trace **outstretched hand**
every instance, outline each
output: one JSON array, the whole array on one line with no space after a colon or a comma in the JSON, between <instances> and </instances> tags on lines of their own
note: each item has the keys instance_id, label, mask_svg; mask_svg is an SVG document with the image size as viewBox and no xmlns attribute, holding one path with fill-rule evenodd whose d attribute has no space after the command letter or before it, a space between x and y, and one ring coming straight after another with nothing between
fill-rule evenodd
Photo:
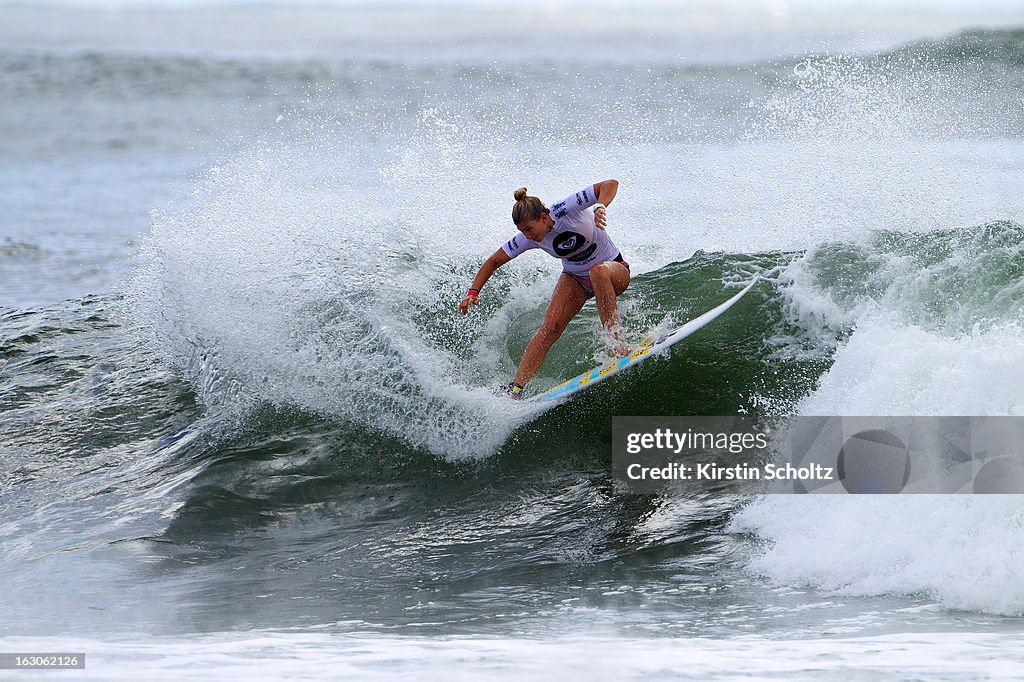
<instances>
[{"instance_id":1,"label":"outstretched hand","mask_svg":"<svg viewBox=\"0 0 1024 682\"><path fill-rule=\"evenodd\" d=\"M470 306L476 305L479 303L478 296L467 294L462 300L459 305L459 311L464 315L468 314Z\"/></svg>"}]
</instances>

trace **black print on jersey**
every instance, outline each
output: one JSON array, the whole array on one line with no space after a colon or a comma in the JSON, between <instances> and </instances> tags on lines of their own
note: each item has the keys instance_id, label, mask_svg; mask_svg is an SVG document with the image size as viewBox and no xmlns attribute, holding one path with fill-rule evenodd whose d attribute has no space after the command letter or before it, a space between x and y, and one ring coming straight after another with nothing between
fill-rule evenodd
<instances>
[{"instance_id":1,"label":"black print on jersey","mask_svg":"<svg viewBox=\"0 0 1024 682\"><path fill-rule=\"evenodd\" d=\"M597 248L597 244L595 243L578 254L565 258L571 262L576 263L585 261L593 255Z\"/></svg>"},{"instance_id":2,"label":"black print on jersey","mask_svg":"<svg viewBox=\"0 0 1024 682\"><path fill-rule=\"evenodd\" d=\"M585 244L586 240L581 234L573 232L567 232L557 235L551 244L553 248L559 257L564 257L576 250Z\"/></svg>"},{"instance_id":3,"label":"black print on jersey","mask_svg":"<svg viewBox=\"0 0 1024 682\"><path fill-rule=\"evenodd\" d=\"M575 196L576 197L577 205L582 207L584 200L582 196L581 198L581 193L577 192Z\"/></svg>"},{"instance_id":4,"label":"black print on jersey","mask_svg":"<svg viewBox=\"0 0 1024 682\"><path fill-rule=\"evenodd\" d=\"M588 194L586 189L585 189L582 191L584 199L587 202L589 202L589 199Z\"/></svg>"}]
</instances>

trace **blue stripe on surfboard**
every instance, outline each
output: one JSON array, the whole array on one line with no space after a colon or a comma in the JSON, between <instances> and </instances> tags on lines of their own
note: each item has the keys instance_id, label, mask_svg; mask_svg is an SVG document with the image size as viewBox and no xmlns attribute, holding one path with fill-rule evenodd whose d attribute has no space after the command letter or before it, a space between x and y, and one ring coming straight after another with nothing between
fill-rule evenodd
<instances>
[{"instance_id":1,"label":"blue stripe on surfboard","mask_svg":"<svg viewBox=\"0 0 1024 682\"><path fill-rule=\"evenodd\" d=\"M653 346L645 346L630 354L610 364L595 368L545 392L529 399L533 401L542 402L552 400L582 388L586 385L593 383L607 375L621 370L648 354Z\"/></svg>"}]
</instances>

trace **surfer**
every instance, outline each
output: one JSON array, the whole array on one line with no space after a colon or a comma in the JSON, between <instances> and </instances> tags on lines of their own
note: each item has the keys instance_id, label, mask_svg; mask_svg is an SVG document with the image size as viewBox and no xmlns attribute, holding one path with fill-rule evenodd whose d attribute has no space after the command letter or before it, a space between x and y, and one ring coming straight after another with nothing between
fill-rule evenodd
<instances>
[{"instance_id":1,"label":"surfer","mask_svg":"<svg viewBox=\"0 0 1024 682\"><path fill-rule=\"evenodd\" d=\"M481 289L498 268L528 250L539 248L562 261L563 269L556 284L542 324L525 349L509 391L513 397L519 397L524 387L540 367L550 348L561 335L569 322L591 297L595 298L601 322L609 334L616 355L623 356L631 352L618 327L617 296L626 290L630 281L629 267L607 233L607 207L616 196L618 180L608 179L586 187L547 209L538 197L528 196L525 186L515 190L512 218L520 233L510 239L483 263L466 295L459 304L459 311L465 315L471 306L478 304Z\"/></svg>"}]
</instances>

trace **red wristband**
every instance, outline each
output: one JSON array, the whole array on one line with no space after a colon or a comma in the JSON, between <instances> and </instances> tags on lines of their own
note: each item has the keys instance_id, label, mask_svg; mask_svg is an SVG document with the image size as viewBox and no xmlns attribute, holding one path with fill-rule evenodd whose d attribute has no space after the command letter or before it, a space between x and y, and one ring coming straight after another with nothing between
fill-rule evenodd
<instances>
[{"instance_id":1,"label":"red wristband","mask_svg":"<svg viewBox=\"0 0 1024 682\"><path fill-rule=\"evenodd\" d=\"M473 289L472 288L468 290L467 296L479 297L479 290Z\"/></svg>"}]
</instances>

